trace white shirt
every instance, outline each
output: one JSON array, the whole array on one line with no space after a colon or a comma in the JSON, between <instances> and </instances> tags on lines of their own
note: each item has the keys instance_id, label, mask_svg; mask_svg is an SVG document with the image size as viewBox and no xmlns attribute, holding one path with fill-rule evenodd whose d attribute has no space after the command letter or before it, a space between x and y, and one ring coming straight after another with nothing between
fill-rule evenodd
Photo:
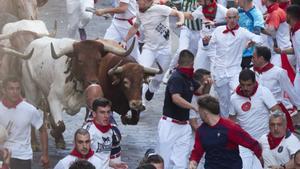
<instances>
[{"instance_id":1,"label":"white shirt","mask_svg":"<svg viewBox=\"0 0 300 169\"><path fill-rule=\"evenodd\" d=\"M123 13L118 13L114 14L114 18L125 19L130 19L135 18L138 12L138 6L136 2L136 0L116 0L119 1L115 3L119 4L116 6L119 6L120 2L128 4L128 9ZM112 21L112 25L113 24L117 27L129 28L132 26L127 22L129 21L123 20L113 19ZM134 23L134 20L133 21Z\"/></svg>"},{"instance_id":2,"label":"white shirt","mask_svg":"<svg viewBox=\"0 0 300 169\"><path fill-rule=\"evenodd\" d=\"M143 13L141 11L137 16L137 23L142 23L140 24L144 27L145 43L144 47L150 49L154 50L157 49L168 48L170 45L169 37L170 39L169 19L168 17L171 13L172 9L168 6L162 5L153 4L150 8Z\"/></svg>"},{"instance_id":3,"label":"white shirt","mask_svg":"<svg viewBox=\"0 0 300 169\"><path fill-rule=\"evenodd\" d=\"M227 8L219 4L217 4L217 9L215 19L213 21L217 23L224 22L226 21L225 17L226 17ZM205 20L205 17L202 11L202 6L199 6L192 14L194 20L199 19ZM215 28L211 27L207 27L204 25L202 25L202 30L200 31L202 39L205 36L211 35ZM204 24L203 21L202 23Z\"/></svg>"},{"instance_id":4,"label":"white shirt","mask_svg":"<svg viewBox=\"0 0 300 169\"><path fill-rule=\"evenodd\" d=\"M268 88L272 93L278 102L281 102L288 108L293 106L285 100L284 97L284 91L287 92L290 100L293 104L294 105L300 108L300 96L296 94L296 92L293 85L288 77L286 70L274 65L274 67L267 71L260 74L256 72L255 72L258 83Z\"/></svg>"},{"instance_id":5,"label":"white shirt","mask_svg":"<svg viewBox=\"0 0 300 169\"><path fill-rule=\"evenodd\" d=\"M32 159L32 155L33 155L31 147L31 125L38 129L42 126L43 122L43 113L38 111L35 107L25 101L23 101L16 106L16 108L11 108L9 109L3 105L2 100L0 103L0 124L5 127L9 126L9 123L11 123L10 131L8 131L8 137L4 145L4 147L8 148L12 153L11 157L19 159L26 160Z\"/></svg>"},{"instance_id":6,"label":"white shirt","mask_svg":"<svg viewBox=\"0 0 300 169\"><path fill-rule=\"evenodd\" d=\"M291 39L292 39L293 47L295 53L296 59L296 67L297 71L296 72L300 73L300 30L296 31L294 35L293 35Z\"/></svg>"},{"instance_id":7,"label":"white shirt","mask_svg":"<svg viewBox=\"0 0 300 169\"><path fill-rule=\"evenodd\" d=\"M78 159L76 156L68 155L62 159L58 162L54 168L55 169L69 169L69 168L72 164L74 162ZM95 166L96 169L103 169L101 165L99 165L103 162L95 155L91 156L87 161L88 161Z\"/></svg>"},{"instance_id":8,"label":"white shirt","mask_svg":"<svg viewBox=\"0 0 300 169\"><path fill-rule=\"evenodd\" d=\"M296 151L300 149L300 142L296 136L291 133L291 135L289 135L282 140L281 142L275 149L271 150L270 151L270 146L268 142L267 135L268 134L264 134L259 140L259 144L260 143L262 147L263 153L264 164L265 168L268 168L268 166L273 165L278 165L287 163L290 160L291 156L292 155L296 153Z\"/></svg>"},{"instance_id":9,"label":"white shirt","mask_svg":"<svg viewBox=\"0 0 300 169\"><path fill-rule=\"evenodd\" d=\"M109 167L109 163L112 146L112 137L113 133L112 129L109 129L106 133L102 133L94 124L93 122L88 122L83 128L87 129L89 131L91 140L91 148L95 153L95 154L101 161L102 162L97 165L103 166L103 169L108 169Z\"/></svg>"},{"instance_id":10,"label":"white shirt","mask_svg":"<svg viewBox=\"0 0 300 169\"><path fill-rule=\"evenodd\" d=\"M274 97L269 89L259 84L256 93L250 98L241 96L236 93L235 93L231 96L231 100L232 106L230 110L230 115L236 115L237 121L239 125L253 137L256 139L258 139L264 134L268 133L269 129L268 122L269 124L269 109L276 105L277 103Z\"/></svg>"},{"instance_id":11,"label":"white shirt","mask_svg":"<svg viewBox=\"0 0 300 169\"><path fill-rule=\"evenodd\" d=\"M232 77L237 74L241 71L241 65L243 51L247 45L250 40L261 44L262 40L260 36L250 32L246 29L241 27L237 30L234 31L235 37L231 32L223 33L224 30L226 30L226 26L220 26L215 29L212 35L209 45L204 48L211 48L216 51L216 55L211 58L212 64L211 69L212 67L212 71L213 76L220 78L225 77Z\"/></svg>"}]
</instances>

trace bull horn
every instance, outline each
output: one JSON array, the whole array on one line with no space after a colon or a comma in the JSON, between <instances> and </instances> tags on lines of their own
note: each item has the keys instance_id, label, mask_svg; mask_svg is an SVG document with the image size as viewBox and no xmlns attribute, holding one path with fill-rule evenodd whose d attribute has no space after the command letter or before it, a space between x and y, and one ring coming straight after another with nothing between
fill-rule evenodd
<instances>
[{"instance_id":1,"label":"bull horn","mask_svg":"<svg viewBox=\"0 0 300 169\"><path fill-rule=\"evenodd\" d=\"M9 34L0 34L0 40L9 39L11 35L11 33Z\"/></svg>"},{"instance_id":2,"label":"bull horn","mask_svg":"<svg viewBox=\"0 0 300 169\"><path fill-rule=\"evenodd\" d=\"M63 49L62 50L59 54L56 53L52 42L51 44L51 55L53 59L57 59L65 55L65 54L73 52L73 45L70 45L70 46Z\"/></svg>"},{"instance_id":3,"label":"bull horn","mask_svg":"<svg viewBox=\"0 0 300 169\"><path fill-rule=\"evenodd\" d=\"M9 48L4 47L0 49L3 50L6 54L11 55L13 55L21 58L25 60L27 60L31 58L33 54L34 50L34 48L32 48L32 50L26 55L15 50L10 48Z\"/></svg>"},{"instance_id":4,"label":"bull horn","mask_svg":"<svg viewBox=\"0 0 300 169\"><path fill-rule=\"evenodd\" d=\"M121 64L123 60L120 60L118 64L116 64L113 68L109 69L108 74L110 76L116 73L121 73L123 70L123 68L118 66L122 65Z\"/></svg>"},{"instance_id":5,"label":"bull horn","mask_svg":"<svg viewBox=\"0 0 300 169\"><path fill-rule=\"evenodd\" d=\"M157 61L156 63L159 69L155 68L143 67L144 69L144 73L153 74L159 74L163 73L163 70L161 66Z\"/></svg>"},{"instance_id":6,"label":"bull horn","mask_svg":"<svg viewBox=\"0 0 300 169\"><path fill-rule=\"evenodd\" d=\"M116 47L111 44L107 43L103 41L102 42L104 46L104 50L108 52L110 52L123 57L128 56L130 54L134 47L135 41L135 37L131 44L130 48L127 50L126 50L119 48Z\"/></svg>"}]
</instances>

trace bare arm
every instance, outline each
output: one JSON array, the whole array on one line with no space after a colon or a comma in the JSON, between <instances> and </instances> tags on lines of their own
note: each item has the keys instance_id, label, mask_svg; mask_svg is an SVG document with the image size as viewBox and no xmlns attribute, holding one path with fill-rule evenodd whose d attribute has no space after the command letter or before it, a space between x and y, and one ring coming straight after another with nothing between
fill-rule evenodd
<instances>
[{"instance_id":1,"label":"bare arm","mask_svg":"<svg viewBox=\"0 0 300 169\"><path fill-rule=\"evenodd\" d=\"M183 108L188 109L192 109L196 111L197 112L198 112L197 108L196 108L190 103L181 97L180 94L172 94L172 101L177 105Z\"/></svg>"},{"instance_id":2,"label":"bare arm","mask_svg":"<svg viewBox=\"0 0 300 169\"><path fill-rule=\"evenodd\" d=\"M191 20L195 19L194 18L191 12L183 12L184 16L184 18Z\"/></svg>"},{"instance_id":3,"label":"bare arm","mask_svg":"<svg viewBox=\"0 0 300 169\"><path fill-rule=\"evenodd\" d=\"M195 132L199 127L199 125L197 121L197 118L191 118L189 121L193 131Z\"/></svg>"},{"instance_id":4,"label":"bare arm","mask_svg":"<svg viewBox=\"0 0 300 169\"><path fill-rule=\"evenodd\" d=\"M120 5L118 7L112 8L97 9L95 13L96 15L100 16L105 14L109 14L124 13L128 8L128 4L123 2L120 2Z\"/></svg>"},{"instance_id":5,"label":"bare arm","mask_svg":"<svg viewBox=\"0 0 300 169\"><path fill-rule=\"evenodd\" d=\"M134 24L129 30L124 40L126 42L130 39L137 33L139 26L139 24L135 23Z\"/></svg>"},{"instance_id":6,"label":"bare arm","mask_svg":"<svg viewBox=\"0 0 300 169\"><path fill-rule=\"evenodd\" d=\"M49 168L49 164L48 149L48 135L47 130L44 124L40 127L39 132L40 136L40 140L42 151L42 155L40 159L44 168Z\"/></svg>"},{"instance_id":7,"label":"bare arm","mask_svg":"<svg viewBox=\"0 0 300 169\"><path fill-rule=\"evenodd\" d=\"M274 51L279 54L285 53L288 54L294 54L294 49L293 48L283 49L278 48L274 48Z\"/></svg>"},{"instance_id":8,"label":"bare arm","mask_svg":"<svg viewBox=\"0 0 300 169\"><path fill-rule=\"evenodd\" d=\"M182 26L184 23L184 14L181 12L174 9L173 8L170 14L172 16L174 16L178 17L178 21L176 23L177 26Z\"/></svg>"}]
</instances>

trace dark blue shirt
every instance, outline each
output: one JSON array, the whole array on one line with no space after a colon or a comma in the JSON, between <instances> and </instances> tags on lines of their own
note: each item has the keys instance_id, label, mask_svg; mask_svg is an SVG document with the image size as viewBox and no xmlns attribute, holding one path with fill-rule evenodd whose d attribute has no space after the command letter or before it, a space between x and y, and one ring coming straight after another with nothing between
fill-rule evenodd
<instances>
[{"instance_id":1,"label":"dark blue shirt","mask_svg":"<svg viewBox=\"0 0 300 169\"><path fill-rule=\"evenodd\" d=\"M163 115L180 121L184 121L189 120L189 109L186 109L179 106L172 102L172 95L175 94L180 94L180 96L184 99L189 102L191 102L191 101L194 91L198 89L200 85L194 80L183 73L177 70L171 75L171 76L167 84L165 95L163 110Z\"/></svg>"}]
</instances>

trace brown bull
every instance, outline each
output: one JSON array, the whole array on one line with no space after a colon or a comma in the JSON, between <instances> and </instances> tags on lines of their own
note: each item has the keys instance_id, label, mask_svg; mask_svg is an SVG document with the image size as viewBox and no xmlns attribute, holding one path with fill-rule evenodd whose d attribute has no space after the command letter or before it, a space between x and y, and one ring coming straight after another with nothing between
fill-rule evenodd
<instances>
[{"instance_id":1,"label":"brown bull","mask_svg":"<svg viewBox=\"0 0 300 169\"><path fill-rule=\"evenodd\" d=\"M123 124L129 124L134 125L138 123L139 119L139 113L144 110L144 106L142 104L142 97L141 99L142 91L142 85L145 79L149 77L162 72L162 70L159 65L160 70L152 68L146 68L140 65L131 59L122 57L109 53L102 59L99 68L99 76L100 84L103 90L104 96L108 99L112 101L112 110L120 114L121 118ZM130 118L127 117L127 113L130 109L132 113L132 117Z\"/></svg>"}]
</instances>

